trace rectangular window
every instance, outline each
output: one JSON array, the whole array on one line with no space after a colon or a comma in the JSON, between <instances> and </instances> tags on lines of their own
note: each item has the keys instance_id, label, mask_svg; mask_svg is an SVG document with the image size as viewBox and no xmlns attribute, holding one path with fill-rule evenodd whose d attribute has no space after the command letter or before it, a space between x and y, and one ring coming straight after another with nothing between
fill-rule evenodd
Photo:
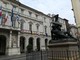
<instances>
[{"instance_id":1,"label":"rectangular window","mask_svg":"<svg viewBox=\"0 0 80 60\"><path fill-rule=\"evenodd\" d=\"M24 14L24 9L21 9L21 13Z\"/></svg>"},{"instance_id":2,"label":"rectangular window","mask_svg":"<svg viewBox=\"0 0 80 60\"><path fill-rule=\"evenodd\" d=\"M44 16L44 22L46 22L46 18Z\"/></svg>"},{"instance_id":3,"label":"rectangular window","mask_svg":"<svg viewBox=\"0 0 80 60\"><path fill-rule=\"evenodd\" d=\"M47 32L47 26L43 27L45 28L45 35Z\"/></svg>"},{"instance_id":4,"label":"rectangular window","mask_svg":"<svg viewBox=\"0 0 80 60\"><path fill-rule=\"evenodd\" d=\"M24 23L21 19L21 30L23 30L24 24Z\"/></svg>"},{"instance_id":5,"label":"rectangular window","mask_svg":"<svg viewBox=\"0 0 80 60\"><path fill-rule=\"evenodd\" d=\"M47 31L47 26L43 27L45 28L45 35L48 36Z\"/></svg>"},{"instance_id":6,"label":"rectangular window","mask_svg":"<svg viewBox=\"0 0 80 60\"><path fill-rule=\"evenodd\" d=\"M32 31L32 24L29 24L29 30Z\"/></svg>"},{"instance_id":7,"label":"rectangular window","mask_svg":"<svg viewBox=\"0 0 80 60\"><path fill-rule=\"evenodd\" d=\"M38 15L36 14L35 13L36 19L38 19Z\"/></svg>"},{"instance_id":8,"label":"rectangular window","mask_svg":"<svg viewBox=\"0 0 80 60\"><path fill-rule=\"evenodd\" d=\"M29 16L31 17L32 14L33 13L29 11Z\"/></svg>"},{"instance_id":9,"label":"rectangular window","mask_svg":"<svg viewBox=\"0 0 80 60\"><path fill-rule=\"evenodd\" d=\"M39 31L39 25L37 25L37 31Z\"/></svg>"},{"instance_id":10,"label":"rectangular window","mask_svg":"<svg viewBox=\"0 0 80 60\"><path fill-rule=\"evenodd\" d=\"M32 35L32 24L29 24L29 30Z\"/></svg>"}]
</instances>

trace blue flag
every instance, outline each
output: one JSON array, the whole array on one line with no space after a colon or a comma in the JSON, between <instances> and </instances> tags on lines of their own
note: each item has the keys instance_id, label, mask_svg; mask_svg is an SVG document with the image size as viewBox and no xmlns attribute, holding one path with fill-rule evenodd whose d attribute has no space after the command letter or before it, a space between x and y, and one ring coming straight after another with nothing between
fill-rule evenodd
<instances>
[{"instance_id":1,"label":"blue flag","mask_svg":"<svg viewBox=\"0 0 80 60\"><path fill-rule=\"evenodd\" d=\"M16 18L17 21L19 21L19 15L17 15Z\"/></svg>"},{"instance_id":2,"label":"blue flag","mask_svg":"<svg viewBox=\"0 0 80 60\"><path fill-rule=\"evenodd\" d=\"M2 24L2 5L0 5L0 24Z\"/></svg>"},{"instance_id":3,"label":"blue flag","mask_svg":"<svg viewBox=\"0 0 80 60\"><path fill-rule=\"evenodd\" d=\"M11 16L11 21L13 21L13 15L14 17L13 9L12 7Z\"/></svg>"},{"instance_id":4,"label":"blue flag","mask_svg":"<svg viewBox=\"0 0 80 60\"><path fill-rule=\"evenodd\" d=\"M11 13L11 17L12 27L13 25L13 16L14 18L13 7Z\"/></svg>"}]
</instances>

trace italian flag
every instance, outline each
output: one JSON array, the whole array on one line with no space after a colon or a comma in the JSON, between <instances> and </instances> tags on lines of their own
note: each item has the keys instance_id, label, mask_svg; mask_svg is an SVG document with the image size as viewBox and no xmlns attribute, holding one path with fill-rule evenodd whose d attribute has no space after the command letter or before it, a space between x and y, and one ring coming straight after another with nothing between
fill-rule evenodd
<instances>
[{"instance_id":1,"label":"italian flag","mask_svg":"<svg viewBox=\"0 0 80 60\"><path fill-rule=\"evenodd\" d=\"M5 24L8 19L8 13L6 11L6 14L4 18L4 22Z\"/></svg>"}]
</instances>

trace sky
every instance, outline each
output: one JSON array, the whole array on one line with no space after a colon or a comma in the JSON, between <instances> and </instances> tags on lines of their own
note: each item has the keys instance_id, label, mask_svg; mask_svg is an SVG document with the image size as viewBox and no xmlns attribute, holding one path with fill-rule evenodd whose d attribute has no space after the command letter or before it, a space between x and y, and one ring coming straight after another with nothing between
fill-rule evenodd
<instances>
[{"instance_id":1,"label":"sky","mask_svg":"<svg viewBox=\"0 0 80 60\"><path fill-rule=\"evenodd\" d=\"M71 0L19 0L20 2L30 7L42 12L45 14L50 14L48 13L52 14L56 14L54 15L59 14L59 17L68 19L70 24L75 24L74 18L74 14L72 10L71 11L72 7Z\"/></svg>"}]
</instances>

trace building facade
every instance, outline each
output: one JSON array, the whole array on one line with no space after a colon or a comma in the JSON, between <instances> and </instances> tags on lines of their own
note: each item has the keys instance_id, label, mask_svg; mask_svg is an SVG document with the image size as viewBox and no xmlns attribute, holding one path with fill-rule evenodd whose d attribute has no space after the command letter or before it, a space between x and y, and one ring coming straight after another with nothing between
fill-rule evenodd
<instances>
[{"instance_id":1,"label":"building facade","mask_svg":"<svg viewBox=\"0 0 80 60\"><path fill-rule=\"evenodd\" d=\"M80 34L80 0L71 0L73 9L72 9L74 13L75 21L77 26L79 30L78 30Z\"/></svg>"},{"instance_id":2,"label":"building facade","mask_svg":"<svg viewBox=\"0 0 80 60\"><path fill-rule=\"evenodd\" d=\"M60 22L62 26L61 29L63 32L67 32L68 31L67 27L68 21L69 20L65 19L59 17L59 24Z\"/></svg>"},{"instance_id":3,"label":"building facade","mask_svg":"<svg viewBox=\"0 0 80 60\"><path fill-rule=\"evenodd\" d=\"M32 49L33 51L38 50L36 51L44 50L48 49L47 44L48 46L48 43L51 38L51 31L50 24L52 20L53 19L49 16L41 12L27 6L23 4L18 1L14 0L0 0L0 55L14 55L18 54L18 55L27 51L27 46L30 45L32 46ZM68 21L60 18L59 19L59 20L62 25L62 30L63 30L67 31L66 26L66 22L64 21Z\"/></svg>"},{"instance_id":4,"label":"building facade","mask_svg":"<svg viewBox=\"0 0 80 60\"><path fill-rule=\"evenodd\" d=\"M22 53L26 51L27 50L26 47L30 44L32 45L32 49L33 51L38 50L38 51L40 50L47 49L47 44L50 39L51 39L50 36L51 35L50 32L50 26L51 18L43 13L29 7L24 5L17 1L13 0L0 0L0 2L1 6L0 4L1 10L0 9L1 13L1 14L0 18L1 16L0 23L0 54L11 55L21 54Z\"/></svg>"},{"instance_id":5,"label":"building facade","mask_svg":"<svg viewBox=\"0 0 80 60\"><path fill-rule=\"evenodd\" d=\"M78 31L77 27L75 25L71 24L70 25L70 33L74 38L78 38L78 34L77 36Z\"/></svg>"}]
</instances>

